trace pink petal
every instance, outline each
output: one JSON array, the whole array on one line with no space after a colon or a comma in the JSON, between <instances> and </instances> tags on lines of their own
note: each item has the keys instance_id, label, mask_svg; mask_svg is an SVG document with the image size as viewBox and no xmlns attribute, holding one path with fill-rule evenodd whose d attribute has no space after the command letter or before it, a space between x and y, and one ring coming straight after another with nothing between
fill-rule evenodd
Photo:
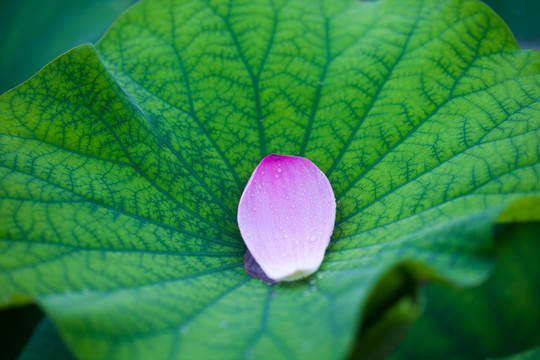
<instances>
[{"instance_id":1,"label":"pink petal","mask_svg":"<svg viewBox=\"0 0 540 360\"><path fill-rule=\"evenodd\" d=\"M293 281L310 275L320 267L334 227L336 212L335 197L329 181L321 170L309 160L301 157L271 154L264 158L256 168L247 184L239 203L238 212L238 224L243 238L252 256L269 278L275 281ZM253 263L248 266L253 269Z\"/></svg>"}]
</instances>

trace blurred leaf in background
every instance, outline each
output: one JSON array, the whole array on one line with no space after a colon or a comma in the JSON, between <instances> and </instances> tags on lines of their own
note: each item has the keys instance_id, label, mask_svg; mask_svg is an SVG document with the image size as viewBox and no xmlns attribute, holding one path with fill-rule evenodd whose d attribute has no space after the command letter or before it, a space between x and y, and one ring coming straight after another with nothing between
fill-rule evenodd
<instances>
[{"instance_id":1,"label":"blurred leaf in background","mask_svg":"<svg viewBox=\"0 0 540 360\"><path fill-rule=\"evenodd\" d=\"M540 312L538 306L540 302L540 268L537 263L540 258L540 223L532 223L524 225L514 225L499 231L498 262L495 272L484 284L475 289L455 289L438 284L431 284L426 289L426 308L424 313L413 326L405 341L399 347L391 360L419 359L484 359L488 357L504 357L540 345L540 333L537 328L540 323Z\"/></svg>"},{"instance_id":2,"label":"blurred leaf in background","mask_svg":"<svg viewBox=\"0 0 540 360\"><path fill-rule=\"evenodd\" d=\"M0 95L26 80L46 64L64 52L80 44L97 41L120 13L136 2L135 0L50 0L46 1L38 0L5 1L0 1Z\"/></svg>"},{"instance_id":3,"label":"blurred leaf in background","mask_svg":"<svg viewBox=\"0 0 540 360\"><path fill-rule=\"evenodd\" d=\"M63 342L51 321L45 318L38 326L25 347L23 352L19 355L18 360L74 360L74 358Z\"/></svg>"},{"instance_id":4,"label":"blurred leaf in background","mask_svg":"<svg viewBox=\"0 0 540 360\"><path fill-rule=\"evenodd\" d=\"M489 359L492 360L536 360L540 358L540 347L539 347L532 349L512 355L508 357L495 359Z\"/></svg>"},{"instance_id":5,"label":"blurred leaf in background","mask_svg":"<svg viewBox=\"0 0 540 360\"><path fill-rule=\"evenodd\" d=\"M8 360L16 358L16 357L24 346L37 323L39 322L43 315L41 311L35 306L22 306L1 310L0 313L0 358L4 360Z\"/></svg>"}]
</instances>

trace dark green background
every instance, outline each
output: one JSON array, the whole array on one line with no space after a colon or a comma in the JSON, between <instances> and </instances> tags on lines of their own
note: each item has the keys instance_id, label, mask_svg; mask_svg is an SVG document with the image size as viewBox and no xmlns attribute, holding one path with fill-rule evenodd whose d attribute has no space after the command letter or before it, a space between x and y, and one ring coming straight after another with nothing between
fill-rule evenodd
<instances>
[{"instance_id":1,"label":"dark green background","mask_svg":"<svg viewBox=\"0 0 540 360\"><path fill-rule=\"evenodd\" d=\"M74 0L70 1L62 0L0 0L0 94L23 82L59 55L80 44L97 41L120 13L136 2L136 0Z\"/></svg>"},{"instance_id":2,"label":"dark green background","mask_svg":"<svg viewBox=\"0 0 540 360\"><path fill-rule=\"evenodd\" d=\"M0 94L5 92L24 81L53 59L76 45L89 42L96 42L120 13L137 1L133 0L76 0L72 1L58 0L43 1L39 0L1 0L0 8ZM507 23L523 48L540 48L540 27L538 23L540 11L540 1L536 0L485 0ZM15 358L20 351L42 314L37 308L32 306L0 311L0 357L4 359ZM471 296L471 292L447 289L441 285L432 285L427 288L427 305L426 316L433 317L442 312L440 307L446 308L443 301L458 298L466 299ZM402 359L418 358L421 349L416 342L427 322L421 320L414 328L396 356ZM497 344L502 353L490 354L499 356L517 349L537 340L532 335L529 339L512 338L512 334L519 337L524 335L510 332L506 344ZM475 357L481 356L483 349L480 345L457 349L454 357L459 358ZM534 256L540 258L540 247L531 246ZM430 353L427 358L437 358L443 354ZM458 331L462 331L457 323L448 325ZM439 302L428 303L430 298L438 298ZM484 301L493 297L483 297ZM444 321L453 321L448 318Z\"/></svg>"}]
</instances>

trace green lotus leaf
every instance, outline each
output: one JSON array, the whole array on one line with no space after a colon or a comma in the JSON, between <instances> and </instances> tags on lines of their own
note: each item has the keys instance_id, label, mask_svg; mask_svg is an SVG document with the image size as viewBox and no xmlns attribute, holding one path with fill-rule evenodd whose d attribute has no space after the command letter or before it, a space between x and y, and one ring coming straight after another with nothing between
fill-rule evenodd
<instances>
[{"instance_id":1,"label":"green lotus leaf","mask_svg":"<svg viewBox=\"0 0 540 360\"><path fill-rule=\"evenodd\" d=\"M28 81L0 97L0 268L0 300L5 306L33 302L42 307L73 354L80 359L270 358L324 359L343 358L350 350L361 320L369 315L368 300L373 289L398 267L404 267L413 277L445 280L461 286L478 284L489 274L493 261L493 223L539 219L540 191L540 53L519 50L506 25L482 3L467 0L439 1L267 1L145 0L124 13L97 45L83 45L61 56ZM247 276L243 268L244 247L236 222L236 209L243 189L255 165L268 153L299 155L312 160L329 178L337 199L336 228L320 271L304 281L270 285ZM372 295L387 302L397 294L383 287Z\"/></svg>"}]
</instances>

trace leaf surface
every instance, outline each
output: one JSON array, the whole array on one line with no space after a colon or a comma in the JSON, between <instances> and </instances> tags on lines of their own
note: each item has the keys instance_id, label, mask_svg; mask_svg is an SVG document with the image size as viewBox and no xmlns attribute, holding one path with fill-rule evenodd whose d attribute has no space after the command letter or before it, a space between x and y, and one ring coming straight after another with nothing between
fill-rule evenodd
<instances>
[{"instance_id":1,"label":"leaf surface","mask_svg":"<svg viewBox=\"0 0 540 360\"><path fill-rule=\"evenodd\" d=\"M416 276L443 279L462 285L477 284L489 273L492 261L492 228L494 221L530 220L538 218L540 131L539 81L540 54L520 51L505 25L483 5L474 1L216 1L194 0L161 2L146 0L123 15L96 46L80 46L54 61L29 81L0 98L0 173L1 301L6 304L36 301L42 306L74 354L81 359L240 358L343 358L352 344L369 293L384 274L398 264L406 264ZM338 200L335 232L321 270L311 278L290 284L267 285L246 275L242 260L245 249L236 224L236 209L242 190L256 164L269 152L309 157L328 177Z\"/></svg>"}]
</instances>

